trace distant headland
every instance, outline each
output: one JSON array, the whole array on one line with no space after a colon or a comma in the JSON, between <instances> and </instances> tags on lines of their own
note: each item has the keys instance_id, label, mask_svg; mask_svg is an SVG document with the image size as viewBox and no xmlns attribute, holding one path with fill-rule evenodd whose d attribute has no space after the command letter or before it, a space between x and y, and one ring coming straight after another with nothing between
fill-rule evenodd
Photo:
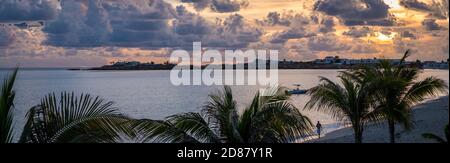
<instances>
[{"instance_id":1,"label":"distant headland","mask_svg":"<svg viewBox=\"0 0 450 163\"><path fill-rule=\"evenodd\" d=\"M374 58L372 59L352 59L340 58L337 56L328 56L322 59L318 59L311 61L301 62L303 61L288 61L286 60L278 61L278 69L351 69L359 67L362 65L373 65L379 63L381 59ZM143 63L136 61L123 61L121 62L114 62L109 65L105 65L100 67L86 68L72 68L67 70L170 70L174 68L177 64L167 62L163 63L157 63L151 62ZM439 62L435 61L423 61L418 60L414 61L408 61L404 63L409 66L413 66L425 69L448 69L449 67L448 60ZM233 65L233 69L237 69L241 68L248 69L248 63ZM387 59L394 64L400 63L400 59ZM188 69L191 69L195 66L189 65L184 66ZM263 61L261 62L266 62L266 65L269 65L271 61ZM209 65L202 65L201 69L205 68ZM226 66L224 63L221 68L225 68ZM220 64L215 66L220 67ZM259 64L261 61L258 61Z\"/></svg>"}]
</instances>

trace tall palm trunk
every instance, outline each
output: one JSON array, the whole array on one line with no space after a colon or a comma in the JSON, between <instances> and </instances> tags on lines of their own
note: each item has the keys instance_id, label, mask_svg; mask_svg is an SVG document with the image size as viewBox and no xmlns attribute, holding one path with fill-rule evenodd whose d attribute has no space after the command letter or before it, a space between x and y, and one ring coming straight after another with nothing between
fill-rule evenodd
<instances>
[{"instance_id":1,"label":"tall palm trunk","mask_svg":"<svg viewBox=\"0 0 450 163\"><path fill-rule=\"evenodd\" d=\"M357 124L355 124L354 127L354 132L355 136L354 134L355 143L362 143L362 129L361 125Z\"/></svg>"},{"instance_id":2,"label":"tall palm trunk","mask_svg":"<svg viewBox=\"0 0 450 163\"><path fill-rule=\"evenodd\" d=\"M395 143L395 124L394 120L390 119L388 119L388 123L390 138L390 143Z\"/></svg>"},{"instance_id":3,"label":"tall palm trunk","mask_svg":"<svg viewBox=\"0 0 450 163\"><path fill-rule=\"evenodd\" d=\"M362 143L362 132L358 131L355 133L355 143L359 143L357 144Z\"/></svg>"}]
</instances>

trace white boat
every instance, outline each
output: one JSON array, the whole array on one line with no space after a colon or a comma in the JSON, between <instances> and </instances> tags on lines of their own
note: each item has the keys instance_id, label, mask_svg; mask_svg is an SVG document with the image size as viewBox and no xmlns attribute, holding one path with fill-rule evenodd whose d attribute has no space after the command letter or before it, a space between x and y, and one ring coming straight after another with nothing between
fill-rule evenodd
<instances>
[{"instance_id":1,"label":"white boat","mask_svg":"<svg viewBox=\"0 0 450 163\"><path fill-rule=\"evenodd\" d=\"M293 85L297 87L298 88L291 90L287 91L287 93L292 94L306 94L307 90L305 89L300 89L301 85L299 84L295 84Z\"/></svg>"}]
</instances>

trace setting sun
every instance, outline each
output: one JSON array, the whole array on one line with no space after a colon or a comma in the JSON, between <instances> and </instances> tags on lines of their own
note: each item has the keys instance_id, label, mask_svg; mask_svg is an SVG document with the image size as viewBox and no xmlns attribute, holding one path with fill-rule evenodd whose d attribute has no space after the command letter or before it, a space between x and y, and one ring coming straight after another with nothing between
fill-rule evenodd
<instances>
[{"instance_id":1,"label":"setting sun","mask_svg":"<svg viewBox=\"0 0 450 163\"><path fill-rule=\"evenodd\" d=\"M380 32L376 32L375 34L375 38L379 41L384 42L388 42L392 41L393 38L397 35L396 33L392 33L388 35L386 34L384 34Z\"/></svg>"}]
</instances>

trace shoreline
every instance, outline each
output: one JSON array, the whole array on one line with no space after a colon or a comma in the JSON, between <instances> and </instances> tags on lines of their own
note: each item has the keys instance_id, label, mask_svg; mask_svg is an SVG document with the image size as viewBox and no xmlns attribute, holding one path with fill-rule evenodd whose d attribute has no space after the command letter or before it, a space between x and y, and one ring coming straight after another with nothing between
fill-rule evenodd
<instances>
[{"instance_id":1,"label":"shoreline","mask_svg":"<svg viewBox=\"0 0 450 163\"><path fill-rule=\"evenodd\" d=\"M58 67L42 67L44 68L36 67L23 67L19 69L22 70L29 70L33 71L40 70L57 70L76 71L106 71L104 72L113 71L122 71L120 72L127 71L169 71L173 69L101 69L95 70L91 67L87 68L82 68L74 67L76 68ZM346 68L278 68L278 70L346 70ZM420 70L446 70L448 71L449 69L426 68L424 68ZM0 68L0 70L5 71L15 70L14 69L16 68L5 67L4 68ZM249 69L244 69L247 70Z\"/></svg>"},{"instance_id":2,"label":"shoreline","mask_svg":"<svg viewBox=\"0 0 450 163\"><path fill-rule=\"evenodd\" d=\"M437 143L433 141L426 139L421 136L424 133L432 133L444 138L444 128L449 122L449 95L445 95L414 106L412 111L414 127L409 131L404 130L400 125L396 124L396 143ZM365 128L363 134L363 143L389 143L389 136L387 124L385 121L378 124L368 124ZM319 139L306 140L305 143L354 143L353 131L352 128L347 126L330 132Z\"/></svg>"}]
</instances>

